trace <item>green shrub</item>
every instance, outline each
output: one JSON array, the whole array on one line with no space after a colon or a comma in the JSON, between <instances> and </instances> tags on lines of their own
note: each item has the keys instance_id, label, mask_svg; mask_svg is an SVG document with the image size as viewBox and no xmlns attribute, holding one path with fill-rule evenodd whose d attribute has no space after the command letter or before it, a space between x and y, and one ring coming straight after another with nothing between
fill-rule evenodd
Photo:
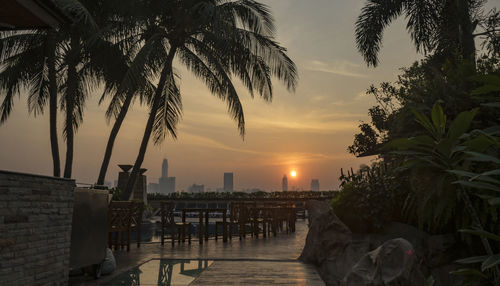
<instances>
[{"instance_id":1,"label":"green shrub","mask_svg":"<svg viewBox=\"0 0 500 286\"><path fill-rule=\"evenodd\" d=\"M358 173L347 176L341 176L342 186L341 190L332 200L330 204L336 215L354 232L375 232L381 230L383 226L392 221L401 221L404 201L408 193L406 178L396 178L391 170L389 170L381 163L375 163L370 167L365 167L360 169Z\"/></svg>"}]
</instances>

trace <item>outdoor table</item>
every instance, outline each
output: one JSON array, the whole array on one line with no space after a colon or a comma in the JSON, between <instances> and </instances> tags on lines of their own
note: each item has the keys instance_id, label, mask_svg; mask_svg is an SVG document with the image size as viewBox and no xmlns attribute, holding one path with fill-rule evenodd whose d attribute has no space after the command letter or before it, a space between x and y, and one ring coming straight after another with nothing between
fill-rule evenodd
<instances>
[{"instance_id":1,"label":"outdoor table","mask_svg":"<svg viewBox=\"0 0 500 286\"><path fill-rule=\"evenodd\" d=\"M259 219L259 215L262 214L263 233L263 237L267 237L267 231L272 230L274 236L276 236L276 230L275 221L277 217L277 212L282 208L278 206L259 206L257 207L251 207L250 212L252 216L255 225L254 228L258 228ZM268 224L270 223L269 219L273 219L273 225L272 227ZM258 230L254 229L254 233L258 238Z\"/></svg>"},{"instance_id":2,"label":"outdoor table","mask_svg":"<svg viewBox=\"0 0 500 286\"><path fill-rule=\"evenodd\" d=\"M208 242L209 232L209 213L222 213L223 217L223 242L227 242L227 226L226 228L227 220L226 215L228 210L224 208L187 208L182 210L182 221L185 222L186 220L186 213L193 212L197 212L199 215L199 243L203 245L203 229L204 231L204 239ZM203 224L203 217L205 217L205 227Z\"/></svg>"}]
</instances>

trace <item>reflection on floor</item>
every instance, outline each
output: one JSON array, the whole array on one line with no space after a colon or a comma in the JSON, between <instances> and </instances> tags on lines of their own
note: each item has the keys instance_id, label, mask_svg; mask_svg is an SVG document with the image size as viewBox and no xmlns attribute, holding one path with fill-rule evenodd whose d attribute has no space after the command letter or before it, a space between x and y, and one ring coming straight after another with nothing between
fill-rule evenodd
<instances>
[{"instance_id":1,"label":"reflection on floor","mask_svg":"<svg viewBox=\"0 0 500 286\"><path fill-rule=\"evenodd\" d=\"M195 278L199 276L201 272L211 265L214 262L210 260L182 260L160 259L154 259L117 276L110 281L101 285L109 286L120 285L128 285L132 286L147 285L170 286L178 286L187 285L192 282Z\"/></svg>"}]
</instances>

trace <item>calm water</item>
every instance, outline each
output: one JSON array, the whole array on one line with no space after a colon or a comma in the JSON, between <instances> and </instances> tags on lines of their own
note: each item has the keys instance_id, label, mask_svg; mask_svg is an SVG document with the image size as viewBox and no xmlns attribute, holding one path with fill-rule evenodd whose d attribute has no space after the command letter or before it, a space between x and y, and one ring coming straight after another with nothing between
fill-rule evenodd
<instances>
[{"instance_id":1,"label":"calm water","mask_svg":"<svg viewBox=\"0 0 500 286\"><path fill-rule=\"evenodd\" d=\"M199 276L201 272L211 265L214 262L210 260L176 260L162 259L160 260L152 260L115 277L114 279L107 283L101 284L106 286L117 285L138 285L178 286L187 285L192 282L195 278Z\"/></svg>"}]
</instances>

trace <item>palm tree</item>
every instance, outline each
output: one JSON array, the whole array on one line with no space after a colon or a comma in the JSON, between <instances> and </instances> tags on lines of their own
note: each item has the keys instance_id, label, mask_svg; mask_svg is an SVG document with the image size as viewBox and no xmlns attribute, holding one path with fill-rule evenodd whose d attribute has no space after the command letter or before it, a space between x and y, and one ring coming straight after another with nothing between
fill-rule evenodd
<instances>
[{"instance_id":1,"label":"palm tree","mask_svg":"<svg viewBox=\"0 0 500 286\"><path fill-rule=\"evenodd\" d=\"M48 97L49 101L50 140L53 165L53 176L60 177L60 164L57 131L57 117L58 103L57 103L58 91L56 65L58 58L57 51L58 39L56 30L50 30L48 31L39 31L7 32L1 35L0 54L0 60L2 67L0 74L0 88L6 91L5 96L0 107L0 124L4 123L7 119L13 107L13 97L20 92L22 87L26 87L29 92L28 103L29 111L36 115L44 112L44 108Z\"/></svg>"},{"instance_id":2,"label":"palm tree","mask_svg":"<svg viewBox=\"0 0 500 286\"><path fill-rule=\"evenodd\" d=\"M152 99L151 108L138 155L124 194L126 199L130 196L144 158L148 143L153 132L155 143L161 142L169 128L173 127L169 118L169 106L161 103L168 103L174 93L165 91L175 85L172 81L173 61L177 54L179 59L194 75L203 80L213 94L227 102L230 115L237 121L241 137L245 134L243 109L236 90L232 82L231 74L239 77L253 96L254 91L267 100L272 100L272 87L271 76L275 76L282 80L289 90L294 90L297 82L297 74L295 64L286 54L286 50L273 40L274 34L274 23L268 7L252 0L243 0L235 2L227 0L206 0L202 1L186 0L174 0L158 3L153 9L151 20L146 22L155 24L147 28L151 44L148 48L157 52L151 54L154 68L160 71L158 84Z\"/></svg>"},{"instance_id":3,"label":"palm tree","mask_svg":"<svg viewBox=\"0 0 500 286\"><path fill-rule=\"evenodd\" d=\"M63 104L66 116L64 131L66 139L66 159L63 177L70 178L72 174L74 141L74 135L83 119L83 112L86 99L91 92L102 83L105 82L107 87L105 91L106 93L120 82L122 73L127 69L127 58L119 44L113 43L110 39L114 38L117 31L111 27L116 23L110 20L114 15L113 11L114 1L85 1L85 6L75 0L58 0L59 4L64 11L73 16L75 20L71 25L64 26L61 30L67 37L64 47L64 59L60 68L64 70L66 75L62 83L62 89L64 93Z\"/></svg>"},{"instance_id":4,"label":"palm tree","mask_svg":"<svg viewBox=\"0 0 500 286\"><path fill-rule=\"evenodd\" d=\"M418 52L428 53L433 52L444 58L448 58L458 51L464 59L475 60L474 30L477 24L476 16L484 1L480 0L368 0L356 22L356 40L357 48L363 56L368 65L377 66L378 62L378 53L381 46L384 29L396 18L404 14L408 21L406 27Z\"/></svg>"}]
</instances>

